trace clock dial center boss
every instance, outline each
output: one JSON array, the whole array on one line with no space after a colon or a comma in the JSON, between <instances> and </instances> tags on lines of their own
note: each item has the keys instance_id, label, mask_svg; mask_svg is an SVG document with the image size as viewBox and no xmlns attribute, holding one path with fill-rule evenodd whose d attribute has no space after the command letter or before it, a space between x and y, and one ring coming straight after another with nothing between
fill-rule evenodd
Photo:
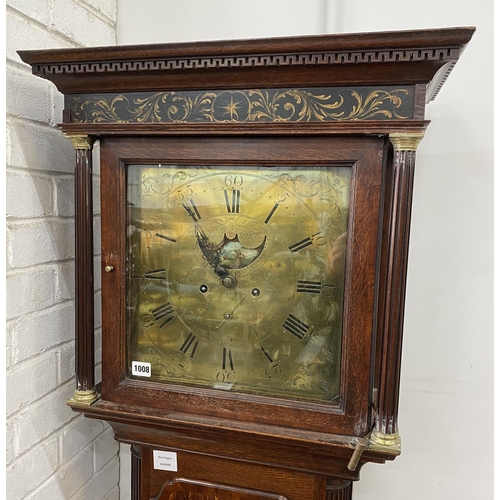
<instances>
[{"instance_id":1,"label":"clock dial center boss","mask_svg":"<svg viewBox=\"0 0 500 500\"><path fill-rule=\"evenodd\" d=\"M157 381L327 402L337 402L340 389L341 337L351 169L345 166L263 167L236 166L232 167L151 165L129 165L127 171L128 225L128 353L129 367L138 362L151 367L148 376Z\"/></svg>"}]
</instances>

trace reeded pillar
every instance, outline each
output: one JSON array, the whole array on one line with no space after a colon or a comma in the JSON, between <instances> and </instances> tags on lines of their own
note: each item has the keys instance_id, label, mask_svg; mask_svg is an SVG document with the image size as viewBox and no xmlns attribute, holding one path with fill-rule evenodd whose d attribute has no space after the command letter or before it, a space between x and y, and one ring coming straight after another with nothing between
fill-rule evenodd
<instances>
[{"instance_id":1,"label":"reeded pillar","mask_svg":"<svg viewBox=\"0 0 500 500\"><path fill-rule=\"evenodd\" d=\"M75 357L76 389L68 404L72 406L89 406L99 397L95 387L94 362L94 295L93 242L93 208L92 185L92 150L94 139L86 135L65 135L72 143L76 153L75 170L75 311Z\"/></svg>"},{"instance_id":2,"label":"reeded pillar","mask_svg":"<svg viewBox=\"0 0 500 500\"><path fill-rule=\"evenodd\" d=\"M333 480L327 484L327 491L326 500L352 500L352 482L343 480Z\"/></svg>"},{"instance_id":3,"label":"reeded pillar","mask_svg":"<svg viewBox=\"0 0 500 500\"><path fill-rule=\"evenodd\" d=\"M389 165L385 216L389 219L388 232L383 235L381 281L379 306L383 313L379 329L382 333L381 343L382 353L382 361L378 375L378 392L376 396L376 417L375 426L370 439L369 448L396 454L400 454L400 439L397 422L402 348L403 320L405 299L412 195L416 149L423 136L423 132L397 132L389 135L394 151L392 164Z\"/></svg>"},{"instance_id":4,"label":"reeded pillar","mask_svg":"<svg viewBox=\"0 0 500 500\"><path fill-rule=\"evenodd\" d=\"M136 445L131 445L130 449L131 451L131 500L141 500L141 473L142 451L141 447Z\"/></svg>"}]
</instances>

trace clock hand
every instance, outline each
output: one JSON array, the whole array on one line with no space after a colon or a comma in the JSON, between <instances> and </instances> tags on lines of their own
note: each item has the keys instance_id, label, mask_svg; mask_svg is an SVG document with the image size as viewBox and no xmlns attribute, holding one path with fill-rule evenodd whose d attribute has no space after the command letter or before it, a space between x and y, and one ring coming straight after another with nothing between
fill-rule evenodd
<instances>
[{"instance_id":1,"label":"clock hand","mask_svg":"<svg viewBox=\"0 0 500 500\"><path fill-rule=\"evenodd\" d=\"M216 329L220 329L222 325L224 325L226 321L232 318L232 316L236 310L246 297L247 295L247 293L244 294L244 295L232 310L233 311L227 312L224 315L224 321L217 326Z\"/></svg>"},{"instance_id":2,"label":"clock hand","mask_svg":"<svg viewBox=\"0 0 500 500\"><path fill-rule=\"evenodd\" d=\"M195 234L197 242L202 254L205 259L214 269L216 273L220 276L226 274L226 270L219 265L220 259L220 250L222 249L224 241L218 244L213 243L206 235L204 231L196 223L195 230Z\"/></svg>"}]
</instances>

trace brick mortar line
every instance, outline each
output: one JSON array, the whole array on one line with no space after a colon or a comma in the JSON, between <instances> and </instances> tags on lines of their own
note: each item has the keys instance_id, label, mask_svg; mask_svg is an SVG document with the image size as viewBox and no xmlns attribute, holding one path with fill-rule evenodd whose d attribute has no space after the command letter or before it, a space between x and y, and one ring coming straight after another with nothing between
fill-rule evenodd
<instances>
[{"instance_id":1,"label":"brick mortar line","mask_svg":"<svg viewBox=\"0 0 500 500\"><path fill-rule=\"evenodd\" d=\"M53 355L57 353L57 351L61 349L61 347L66 347L71 346L74 342L74 340L70 340L59 344L50 348L49 349L29 358L22 360L6 369L6 374L10 371L23 369L23 365L28 365L32 363L35 359L40 358L48 358ZM21 410L19 410L8 415L9 418L14 415ZM65 384L67 381L58 384L58 386Z\"/></svg>"},{"instance_id":2,"label":"brick mortar line","mask_svg":"<svg viewBox=\"0 0 500 500\"><path fill-rule=\"evenodd\" d=\"M42 216L37 218L31 217L25 219L18 217L8 217L6 221L8 227L10 225L14 228L30 225L33 226L39 225L40 222L59 222L57 221L69 222L74 221L74 216L60 216L53 215L49 216ZM96 220L100 219L101 215L100 213L93 213L93 219Z\"/></svg>"},{"instance_id":3,"label":"brick mortar line","mask_svg":"<svg viewBox=\"0 0 500 500\"><path fill-rule=\"evenodd\" d=\"M120 487L118 482L113 489L102 499L104 500L108 500L112 499L117 498L119 499L120 491ZM120 482L120 474L118 474L118 479ZM76 497L73 497L73 498L69 500L72 500Z\"/></svg>"},{"instance_id":4,"label":"brick mortar line","mask_svg":"<svg viewBox=\"0 0 500 500\"><path fill-rule=\"evenodd\" d=\"M62 342L56 345L52 346L48 349L23 360L14 363L6 369L6 374L13 370L22 369L24 364L25 365L32 363L38 358L51 356L55 354L60 350L71 345L74 341L74 339ZM56 390L59 387L69 382L69 380L62 382L58 380L57 387L32 402L36 401ZM94 329L94 336L102 335L102 325ZM30 402L28 405L8 415L7 417L11 418L21 411L25 407L29 406ZM102 350L102 345L97 347L95 347L94 354ZM102 359L95 365L102 365Z\"/></svg>"},{"instance_id":5,"label":"brick mortar line","mask_svg":"<svg viewBox=\"0 0 500 500\"><path fill-rule=\"evenodd\" d=\"M115 30L115 44L116 42L116 21L108 17L104 12L99 10L95 7L89 3L84 0L74 0L74 2L87 10L108 24ZM52 7L53 9L53 2Z\"/></svg>"},{"instance_id":6,"label":"brick mortar line","mask_svg":"<svg viewBox=\"0 0 500 500\"><path fill-rule=\"evenodd\" d=\"M15 70L26 75L31 75L35 77L31 71L31 67L22 62L7 58L6 63L6 68Z\"/></svg>"},{"instance_id":7,"label":"brick mortar line","mask_svg":"<svg viewBox=\"0 0 500 500\"><path fill-rule=\"evenodd\" d=\"M19 270L27 270L35 268L38 266L49 264L53 264L57 265L66 263L67 262L74 262L74 257L69 258L50 261L41 262L37 264L33 264L25 266L11 266L7 260L6 271ZM94 257L100 257L101 253L97 254L94 254Z\"/></svg>"},{"instance_id":8,"label":"brick mortar line","mask_svg":"<svg viewBox=\"0 0 500 500\"><path fill-rule=\"evenodd\" d=\"M62 381L57 381L55 387L49 391L36 398L31 400L27 403L26 403L18 409L7 415L6 414L6 419L10 419L14 420L24 411L44 398L55 392L60 388L72 382L74 385L74 378L72 375L68 380ZM71 341L65 343L59 344L59 347L51 349L50 351L46 351L26 360L24 360L12 366L7 370L7 374L14 368L21 365L20 370L23 364L27 364L33 361L34 358L39 358L43 357L48 358L56 354L56 350L62 346L67 346L71 345Z\"/></svg>"},{"instance_id":9,"label":"brick mortar line","mask_svg":"<svg viewBox=\"0 0 500 500\"><path fill-rule=\"evenodd\" d=\"M14 115L10 113L6 113L6 117L7 119L11 118L15 118L21 121L34 124L39 126L43 126L44 125L48 128L55 130L59 130L58 129L54 122L41 121L29 118L22 117L17 115Z\"/></svg>"},{"instance_id":10,"label":"brick mortar line","mask_svg":"<svg viewBox=\"0 0 500 500\"><path fill-rule=\"evenodd\" d=\"M13 274L22 274L28 272L32 272L38 269L51 269L55 270L59 269L59 266L66 264L70 264L75 262L74 258L70 258L68 259L62 259L58 261L54 261L37 264L29 265L31 266L13 268L7 269L6 275ZM99 258L102 254L95 254L94 257ZM100 290L99 288L95 291Z\"/></svg>"},{"instance_id":11,"label":"brick mortar line","mask_svg":"<svg viewBox=\"0 0 500 500\"><path fill-rule=\"evenodd\" d=\"M74 302L74 298L70 299L67 299L63 301L49 306L43 309L24 314L25 315L15 318L13 318L7 321L7 327L17 322L22 318L31 318L35 317L40 316L42 312L49 311L53 309L62 308L72 302ZM51 346L52 348L57 346ZM31 359L30 357L26 359Z\"/></svg>"},{"instance_id":12,"label":"brick mortar line","mask_svg":"<svg viewBox=\"0 0 500 500\"><path fill-rule=\"evenodd\" d=\"M39 169L19 166L8 164L6 167L6 173L15 173L33 175L33 176L42 177L53 180L70 180L74 179L74 172L69 172L59 171ZM93 179L99 179L101 175L93 173Z\"/></svg>"},{"instance_id":13,"label":"brick mortar line","mask_svg":"<svg viewBox=\"0 0 500 500\"><path fill-rule=\"evenodd\" d=\"M53 389L46 393L35 399L31 400L20 408L10 414L6 415L6 420L14 420L23 412L31 407L36 403L56 392L61 388L71 384L74 389L74 378L73 376L67 380L58 383ZM54 433L59 429L65 426L67 424L63 424L63 425L55 430ZM65 344L70 346L71 341ZM20 455L15 456L17 457L20 456L26 452L24 452ZM55 355L55 352L52 352L51 355ZM74 420L73 417L68 423Z\"/></svg>"},{"instance_id":14,"label":"brick mortar line","mask_svg":"<svg viewBox=\"0 0 500 500\"><path fill-rule=\"evenodd\" d=\"M97 18L102 21L110 27L115 31L115 42L116 40L116 21L114 21L105 14L94 7L88 3L77 0L68 0L71 2L81 7L86 10ZM60 34L74 43L78 43L79 46L85 47L86 45L75 41L75 40L60 32L55 28L54 17L54 0L50 0L48 9L49 17L49 23L47 27L48 31L55 31Z\"/></svg>"},{"instance_id":15,"label":"brick mortar line","mask_svg":"<svg viewBox=\"0 0 500 500\"><path fill-rule=\"evenodd\" d=\"M38 169L33 169L26 167L21 167L8 165L5 170L5 174L20 175L27 177L35 177L50 181L52 186L59 181L74 181L74 174L57 171L53 171ZM100 180L100 174L93 174L93 180ZM25 217L10 217L6 214L6 218L15 219L20 219L25 220ZM74 218L74 216L56 216L59 217L67 217ZM93 214L96 215L100 215L100 211ZM73 205L74 207L74 200L72 197ZM34 219L39 217L29 217ZM51 217L49 216L40 216L43 217Z\"/></svg>"},{"instance_id":16,"label":"brick mortar line","mask_svg":"<svg viewBox=\"0 0 500 500\"><path fill-rule=\"evenodd\" d=\"M19 370L23 368L23 366L33 362L33 358L41 358L43 357L48 358L56 353L63 347L70 347L74 340L69 340L71 341L64 342L30 358L23 360L7 369L7 373L19 366ZM32 400L21 408L7 415L6 416L6 420L14 420L18 415L20 413L33 404L56 391L61 387L74 383L74 378L73 376L67 380L62 381L58 381L55 387L46 393L37 398ZM95 333L96 333L102 330L101 328L96 328ZM96 353L99 349L101 348L96 348ZM100 362L96 364L103 364Z\"/></svg>"},{"instance_id":17,"label":"brick mortar line","mask_svg":"<svg viewBox=\"0 0 500 500\"><path fill-rule=\"evenodd\" d=\"M57 34L56 38L60 38L64 41L70 43L73 48L84 47L86 46L84 44L75 40L54 28L52 12L52 5L49 5L48 20L48 24L44 24L44 23L34 18L10 5L7 5L6 14L7 16L9 13L16 15L23 20L27 21L34 24L43 31L44 31L50 34ZM23 63L21 64L25 67L30 67Z\"/></svg>"},{"instance_id":18,"label":"brick mortar line","mask_svg":"<svg viewBox=\"0 0 500 500\"><path fill-rule=\"evenodd\" d=\"M33 226L41 225L40 222L67 222L74 221L74 216L46 215L38 217L31 217L27 218L6 216L6 222L7 228L17 228L23 226ZM101 213L93 213L93 218L98 219L101 217Z\"/></svg>"},{"instance_id":19,"label":"brick mortar line","mask_svg":"<svg viewBox=\"0 0 500 500\"><path fill-rule=\"evenodd\" d=\"M116 458L118 462L118 469L119 467L119 448L117 452L110 460L108 460L100 469L96 470L94 466L93 469L94 474L91 478L82 485L81 484L80 490L84 489L84 488L94 480L94 475L96 474L104 469L109 464ZM119 482L120 478L119 471L117 475L118 477L118 481L115 486L106 496L108 499L110 494L116 489L119 488ZM72 500L79 497L81 491L78 491L68 500Z\"/></svg>"},{"instance_id":20,"label":"brick mortar line","mask_svg":"<svg viewBox=\"0 0 500 500\"><path fill-rule=\"evenodd\" d=\"M70 379L58 385L53 389L39 398L35 400L31 401L20 409L7 416L10 419L15 419L21 413L34 404L38 402L42 399L56 392L60 389L71 385L72 388L74 388L74 380ZM51 433L42 440L44 440L57 433L60 429L64 427L75 419L72 415L72 418L67 422L58 427ZM19 454L11 463L12 464L18 458L22 456L27 452L31 451L34 447L31 447ZM37 442L37 446L38 445L41 441Z\"/></svg>"},{"instance_id":21,"label":"brick mortar line","mask_svg":"<svg viewBox=\"0 0 500 500\"><path fill-rule=\"evenodd\" d=\"M75 301L75 298L70 298L54 303L47 307L29 312L17 317L6 320L6 327L14 325L22 319L26 318L28 319L35 318L44 314L42 313L58 308L62 309L66 305L70 303ZM102 292L102 287L98 289L94 290L94 297ZM102 328L102 325L94 329L94 332ZM22 361L25 361L32 358L38 354L36 354ZM20 362L15 362L10 366L12 367L16 365ZM58 346L61 344L58 344L49 348L51 349Z\"/></svg>"},{"instance_id":22,"label":"brick mortar line","mask_svg":"<svg viewBox=\"0 0 500 500\"><path fill-rule=\"evenodd\" d=\"M86 418L80 414L75 412L71 419L59 427L53 430L53 432L39 441L32 447L15 456L7 466L8 468L16 464L14 463L22 458L27 454L33 451L33 449L44 444L54 437L60 437L60 431L68 426L78 418ZM68 460L61 463L59 449L59 443L57 443L58 450L57 450L59 466L53 470L51 475L47 479L49 479L61 468L73 460L87 448L91 447L94 442L102 437L102 436L107 430L107 427L80 450ZM60 384L59 388L66 384L67 385L73 381L69 381L64 384ZM33 493L37 488L33 489L28 495ZM43 481L39 486L43 485L46 481ZM106 423L108 427L110 425ZM55 392L55 390L50 392ZM47 396L49 393L44 396Z\"/></svg>"},{"instance_id":23,"label":"brick mortar line","mask_svg":"<svg viewBox=\"0 0 500 500\"><path fill-rule=\"evenodd\" d=\"M6 162L6 173L10 173L21 174L45 177L54 181L61 180L74 180L75 176L73 161L71 164L73 171L57 170L51 170L26 166L21 166ZM100 174L98 171L99 164L92 174L93 181L100 180Z\"/></svg>"},{"instance_id":24,"label":"brick mortar line","mask_svg":"<svg viewBox=\"0 0 500 500\"><path fill-rule=\"evenodd\" d=\"M7 165L5 171L8 175L8 173L19 174L29 174L29 176L40 177L46 178L48 180L70 180L74 179L74 174L57 171L52 171L39 169L35 169L27 167L21 167L17 166ZM99 175L94 174L92 177L99 178Z\"/></svg>"},{"instance_id":25,"label":"brick mortar line","mask_svg":"<svg viewBox=\"0 0 500 500\"><path fill-rule=\"evenodd\" d=\"M48 19L46 24L36 19L31 17L27 14L8 4L6 6L6 14L12 14L23 20L34 24L42 30L50 34L55 34L57 39L58 38L70 44L74 47L84 47L88 46L58 30L54 22L53 9L53 1L51 1L48 10ZM81 1L73 0L75 4L86 10L115 31L115 44L116 42L116 22L106 16L106 15L89 4Z\"/></svg>"},{"instance_id":26,"label":"brick mortar line","mask_svg":"<svg viewBox=\"0 0 500 500\"><path fill-rule=\"evenodd\" d=\"M14 325L23 318L29 318L33 315L37 313L42 313L53 307L58 305L62 305L68 302L76 300L73 298L58 300L51 304L42 308L33 310L27 313L25 312L18 316L13 317L6 320L6 326ZM103 288L99 288L94 290L94 296L100 294ZM14 362L15 363L11 367L19 364ZM19 272L13 274L23 274ZM99 327L95 330L102 328L103 327ZM30 274L29 272L24 274ZM8 274L6 277L9 278ZM31 273L33 272L31 269Z\"/></svg>"},{"instance_id":27,"label":"brick mortar line","mask_svg":"<svg viewBox=\"0 0 500 500\"><path fill-rule=\"evenodd\" d=\"M28 273L32 273L39 269L42 271L47 270L58 270L58 265L51 262L49 263L43 263L25 267L26 268L12 268L6 271L6 277L9 277L11 275L23 274ZM74 259L67 259L68 263L74 262Z\"/></svg>"},{"instance_id":28,"label":"brick mortar line","mask_svg":"<svg viewBox=\"0 0 500 500\"><path fill-rule=\"evenodd\" d=\"M63 137L63 133L60 131L59 127L55 124L44 121L41 121L12 114L10 113L6 113L6 126L24 125L28 125L34 128L39 128L45 131L49 130L54 131L55 134Z\"/></svg>"},{"instance_id":29,"label":"brick mortar line","mask_svg":"<svg viewBox=\"0 0 500 500\"><path fill-rule=\"evenodd\" d=\"M41 268L53 266L56 270L58 266L66 264L73 263L75 262L74 256L73 258L61 259L57 261L53 261L36 264L29 265L24 267L13 267L6 269L6 274L9 274L10 271L22 273L20 272L31 272L37 268ZM95 257L98 257L99 255L96 254Z\"/></svg>"}]
</instances>

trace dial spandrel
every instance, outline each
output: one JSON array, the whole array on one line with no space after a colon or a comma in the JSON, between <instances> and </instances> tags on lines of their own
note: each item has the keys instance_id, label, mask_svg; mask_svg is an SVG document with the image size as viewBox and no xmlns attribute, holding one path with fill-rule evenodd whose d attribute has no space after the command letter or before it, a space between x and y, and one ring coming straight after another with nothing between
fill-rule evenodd
<instances>
[{"instance_id":1,"label":"dial spandrel","mask_svg":"<svg viewBox=\"0 0 500 500\"><path fill-rule=\"evenodd\" d=\"M347 167L215 167L155 165L129 165L127 169L128 241L127 337L129 366L134 361L151 363L152 375L148 380L186 384L334 404L339 396L345 265L351 168Z\"/></svg>"}]
</instances>

